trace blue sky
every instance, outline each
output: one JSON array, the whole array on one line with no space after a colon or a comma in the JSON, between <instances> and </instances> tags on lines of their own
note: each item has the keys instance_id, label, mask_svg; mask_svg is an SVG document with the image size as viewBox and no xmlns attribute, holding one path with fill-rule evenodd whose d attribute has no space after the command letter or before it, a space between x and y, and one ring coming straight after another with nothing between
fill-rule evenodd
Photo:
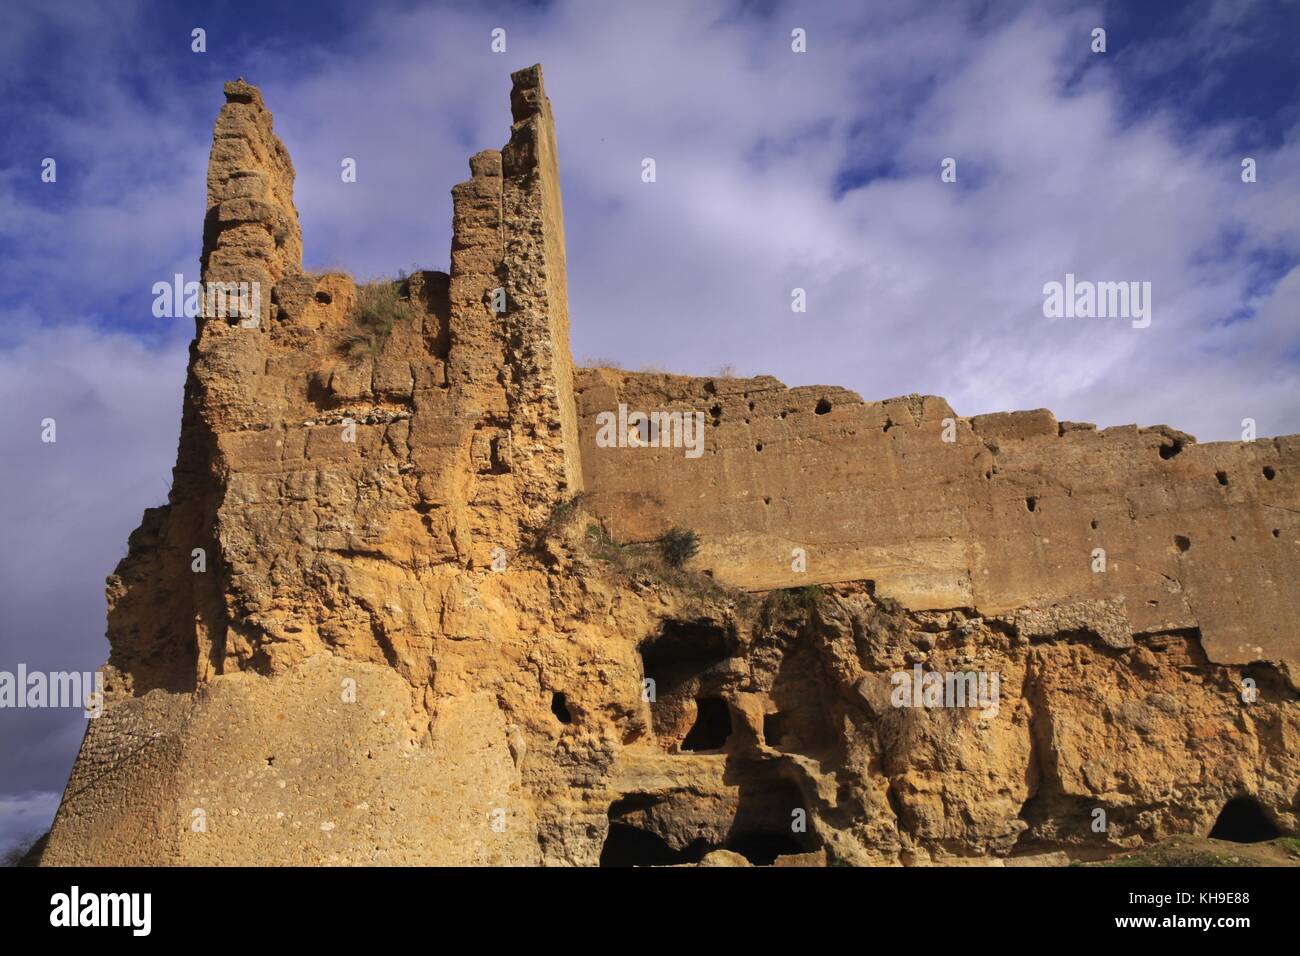
<instances>
[{"instance_id":1,"label":"blue sky","mask_svg":"<svg viewBox=\"0 0 1300 956\"><path fill-rule=\"evenodd\" d=\"M772 374L789 384L842 384L873 400L913 392L944 395L961 414L1048 406L1062 419L1178 426L1204 440L1236 439L1242 417L1256 418L1261 436L1300 432L1300 5L1294 2L1092 3L552 3L475 5L395 3L46 3L8 3L0 30L0 514L0 668L93 669L105 659L103 583L145 507L163 501L176 443L190 321L153 318L151 285L198 269L208 147L224 81L241 75L260 86L294 160L307 266L344 268L362 277L448 264L451 186L467 176L467 156L507 140L509 71L541 61L556 114L564 189L574 356L701 375L731 364L739 374ZM79 715L0 710L0 844L48 819L80 739ZM1100 281L1151 281L1152 324L1044 318L1041 286L1068 273ZM58 419L59 443L39 444L39 421ZM807 289L808 312L790 313L791 288ZM357 159L358 182L340 182L341 158ZM939 181L942 158L957 158L957 183ZM42 158L58 160L58 182L40 182ZM507 53L490 52L492 28L507 29ZM792 28L807 30L807 54L790 51ZM190 52L192 28L207 30L207 53ZM1242 183L1240 161L1255 158L1259 181ZM642 158L656 159L658 182L641 182ZM1090 52L1093 28L1107 29L1106 53Z\"/></svg>"}]
</instances>

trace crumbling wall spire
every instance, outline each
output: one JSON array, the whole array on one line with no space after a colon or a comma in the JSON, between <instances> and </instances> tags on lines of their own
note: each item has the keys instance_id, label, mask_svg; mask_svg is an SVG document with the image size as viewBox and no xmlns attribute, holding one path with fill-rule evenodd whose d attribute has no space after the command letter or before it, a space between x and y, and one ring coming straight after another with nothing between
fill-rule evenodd
<instances>
[{"instance_id":1,"label":"crumbling wall spire","mask_svg":"<svg viewBox=\"0 0 1300 956\"><path fill-rule=\"evenodd\" d=\"M544 501L582 490L582 482L576 409L573 394L573 369L570 351L564 225L553 114L545 92L540 64L512 73L511 103L513 122L511 138L502 153L503 277L506 299L510 366L516 378L510 389L512 427L523 432L516 441L515 466L523 472L526 487Z\"/></svg>"},{"instance_id":2,"label":"crumbling wall spire","mask_svg":"<svg viewBox=\"0 0 1300 956\"><path fill-rule=\"evenodd\" d=\"M264 105L260 91L241 78L224 86L226 101L216 121L207 177L207 200L201 264L203 282L259 282L262 320L269 315L270 291L283 276L302 270L302 243L298 215L293 202L294 169L288 151L273 131L271 114Z\"/></svg>"}]
</instances>

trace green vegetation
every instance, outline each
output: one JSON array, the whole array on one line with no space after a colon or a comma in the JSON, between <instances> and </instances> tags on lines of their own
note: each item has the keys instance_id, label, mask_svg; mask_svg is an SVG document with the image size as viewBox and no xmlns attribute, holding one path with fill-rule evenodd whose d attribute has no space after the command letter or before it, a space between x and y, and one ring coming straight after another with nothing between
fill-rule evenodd
<instances>
[{"instance_id":1,"label":"green vegetation","mask_svg":"<svg viewBox=\"0 0 1300 956\"><path fill-rule=\"evenodd\" d=\"M820 585L807 585L802 587L780 589L769 592L764 600L763 606L769 621L772 615L786 616L799 612L805 613L812 610L825 593Z\"/></svg>"},{"instance_id":2,"label":"green vegetation","mask_svg":"<svg viewBox=\"0 0 1300 956\"><path fill-rule=\"evenodd\" d=\"M699 552L699 537L693 530L673 527L657 540L662 556L672 567L679 568L683 566Z\"/></svg>"},{"instance_id":3,"label":"green vegetation","mask_svg":"<svg viewBox=\"0 0 1300 956\"><path fill-rule=\"evenodd\" d=\"M1098 862L1082 864L1086 866L1124 867L1185 867L1300 866L1300 840L1294 837L1283 837L1256 843L1237 843L1189 835L1178 835Z\"/></svg>"},{"instance_id":4,"label":"green vegetation","mask_svg":"<svg viewBox=\"0 0 1300 956\"><path fill-rule=\"evenodd\" d=\"M339 350L353 359L368 355L372 361L378 357L395 324L412 318L413 312L408 293L407 277L400 273L395 280L381 279L358 285L355 304L348 315L357 328L342 339Z\"/></svg>"},{"instance_id":5,"label":"green vegetation","mask_svg":"<svg viewBox=\"0 0 1300 956\"><path fill-rule=\"evenodd\" d=\"M621 542L587 509L588 497L581 492L556 502L552 507L545 523L538 531L535 549L544 559L548 555L557 556L562 549L584 561L594 561L606 566L608 573L631 582L634 587L660 586L676 590L702 601L723 600L748 603L745 593L718 584L707 570L694 570L685 566L699 550L699 536L690 529L674 528L650 541Z\"/></svg>"}]
</instances>

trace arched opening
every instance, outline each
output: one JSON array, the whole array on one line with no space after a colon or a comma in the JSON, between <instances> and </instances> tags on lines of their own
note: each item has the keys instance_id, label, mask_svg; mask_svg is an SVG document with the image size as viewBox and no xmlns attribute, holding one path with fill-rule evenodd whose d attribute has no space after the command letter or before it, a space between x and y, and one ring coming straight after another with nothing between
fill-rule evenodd
<instances>
[{"instance_id":1,"label":"arched opening","mask_svg":"<svg viewBox=\"0 0 1300 956\"><path fill-rule=\"evenodd\" d=\"M566 695L562 692L553 692L551 708L553 714L561 723L568 724L572 723L572 717L567 704Z\"/></svg>"},{"instance_id":2,"label":"arched opening","mask_svg":"<svg viewBox=\"0 0 1300 956\"><path fill-rule=\"evenodd\" d=\"M731 639L726 630L708 620L689 621L667 620L658 635L642 642L640 649L645 677L655 680L657 694L663 694L731 656Z\"/></svg>"},{"instance_id":3,"label":"arched opening","mask_svg":"<svg viewBox=\"0 0 1300 956\"><path fill-rule=\"evenodd\" d=\"M605 867L668 866L699 862L708 848L704 840L697 840L680 851L673 850L662 837L647 830L626 824L611 822L598 865Z\"/></svg>"},{"instance_id":4,"label":"arched opening","mask_svg":"<svg viewBox=\"0 0 1300 956\"><path fill-rule=\"evenodd\" d=\"M792 836L779 833L747 833L729 839L726 848L743 856L754 866L772 866L778 856L801 854L807 852L806 848Z\"/></svg>"},{"instance_id":5,"label":"arched opening","mask_svg":"<svg viewBox=\"0 0 1300 956\"><path fill-rule=\"evenodd\" d=\"M1226 803L1209 834L1209 838L1241 843L1254 843L1267 841L1282 835L1256 798L1244 795L1233 798Z\"/></svg>"},{"instance_id":6,"label":"arched opening","mask_svg":"<svg viewBox=\"0 0 1300 956\"><path fill-rule=\"evenodd\" d=\"M779 713L769 713L764 715L763 724L763 733L764 741L768 746L775 747L779 746L786 737L787 729L786 715Z\"/></svg>"},{"instance_id":7,"label":"arched opening","mask_svg":"<svg viewBox=\"0 0 1300 956\"><path fill-rule=\"evenodd\" d=\"M695 752L720 750L724 747L732 729L730 711L726 702L719 698L698 698L696 702L697 708L696 720L681 744L681 750Z\"/></svg>"},{"instance_id":8,"label":"arched opening","mask_svg":"<svg viewBox=\"0 0 1300 956\"><path fill-rule=\"evenodd\" d=\"M754 866L770 866L781 856L806 853L816 849L820 842L814 834L808 832L808 816L804 800L798 787L786 779L768 779L742 783L735 819L724 843L725 848L741 854Z\"/></svg>"}]
</instances>

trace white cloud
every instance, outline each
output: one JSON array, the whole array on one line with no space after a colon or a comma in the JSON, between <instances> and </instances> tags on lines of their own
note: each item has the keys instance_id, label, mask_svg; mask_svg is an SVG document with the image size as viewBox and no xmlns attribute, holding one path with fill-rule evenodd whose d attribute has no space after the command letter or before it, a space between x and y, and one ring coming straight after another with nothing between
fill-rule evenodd
<instances>
[{"instance_id":1,"label":"white cloud","mask_svg":"<svg viewBox=\"0 0 1300 956\"><path fill-rule=\"evenodd\" d=\"M30 792L10 797L6 796L0 797L0 852L4 852L21 844L26 845L27 841L44 833L51 823L61 797L61 792Z\"/></svg>"}]
</instances>

